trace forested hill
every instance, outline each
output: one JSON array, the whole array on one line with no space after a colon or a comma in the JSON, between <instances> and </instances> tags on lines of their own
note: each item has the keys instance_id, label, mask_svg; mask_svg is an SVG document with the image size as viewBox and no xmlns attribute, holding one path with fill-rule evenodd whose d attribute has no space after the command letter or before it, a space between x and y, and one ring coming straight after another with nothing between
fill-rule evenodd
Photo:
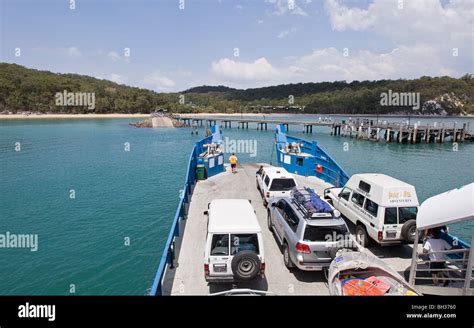
<instances>
[{"instance_id":1,"label":"forested hill","mask_svg":"<svg viewBox=\"0 0 474 328\"><path fill-rule=\"evenodd\" d=\"M179 93L159 93L149 90L117 84L113 82L75 74L59 74L31 69L14 64L0 63L0 112L11 112L26 111L80 113L92 112L99 113L147 113L161 107L173 112L250 112L295 111L295 107L303 108L298 113L310 113L383 114L394 113L445 114L449 115L474 114L474 78L470 73L458 79L449 77L426 77L410 80L354 81L349 83L344 81L291 84L241 90L222 86L198 86ZM55 100L55 94L65 91L70 92L86 92L95 94L95 108L91 110L83 106L58 106ZM381 95L389 93L419 93L420 108L415 110L411 107L392 104L381 106Z\"/></svg>"},{"instance_id":2,"label":"forested hill","mask_svg":"<svg viewBox=\"0 0 474 328\"><path fill-rule=\"evenodd\" d=\"M78 113L94 112L99 113L134 113L143 112L147 113L160 106L164 106L168 102L166 95L159 94L154 91L121 85L107 80L103 80L87 76L74 74L60 74L30 69L14 64L0 63L0 111L26 111ZM95 109L91 110L84 106L57 106L55 96L58 92L62 93L66 90L68 92L95 93Z\"/></svg>"}]
</instances>

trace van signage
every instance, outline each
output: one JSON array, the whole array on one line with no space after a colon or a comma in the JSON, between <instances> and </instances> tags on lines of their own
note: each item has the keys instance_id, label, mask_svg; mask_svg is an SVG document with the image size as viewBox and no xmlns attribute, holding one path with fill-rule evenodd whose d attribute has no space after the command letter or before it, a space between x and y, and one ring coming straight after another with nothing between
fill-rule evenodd
<instances>
[{"instance_id":1,"label":"van signage","mask_svg":"<svg viewBox=\"0 0 474 328\"><path fill-rule=\"evenodd\" d=\"M412 197L412 193L409 191L406 190L402 191L390 191L388 194L389 202L392 203L398 204L403 203L408 203L413 201Z\"/></svg>"}]
</instances>

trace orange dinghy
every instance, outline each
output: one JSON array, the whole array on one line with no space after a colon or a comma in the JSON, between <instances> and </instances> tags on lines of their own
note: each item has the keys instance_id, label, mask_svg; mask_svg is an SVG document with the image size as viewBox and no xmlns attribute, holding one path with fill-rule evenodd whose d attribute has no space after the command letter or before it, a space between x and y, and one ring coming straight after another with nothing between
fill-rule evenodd
<instances>
[{"instance_id":1,"label":"orange dinghy","mask_svg":"<svg viewBox=\"0 0 474 328\"><path fill-rule=\"evenodd\" d=\"M370 282L365 280L357 279L350 279L343 284L342 290L344 296L383 296L385 293L376 286Z\"/></svg>"},{"instance_id":2,"label":"orange dinghy","mask_svg":"<svg viewBox=\"0 0 474 328\"><path fill-rule=\"evenodd\" d=\"M415 288L405 281L403 277L387 264L373 255L362 252L356 252L345 249L340 249L336 255L329 268L328 280L329 290L331 295L347 296L374 296L397 295L421 295Z\"/></svg>"}]
</instances>

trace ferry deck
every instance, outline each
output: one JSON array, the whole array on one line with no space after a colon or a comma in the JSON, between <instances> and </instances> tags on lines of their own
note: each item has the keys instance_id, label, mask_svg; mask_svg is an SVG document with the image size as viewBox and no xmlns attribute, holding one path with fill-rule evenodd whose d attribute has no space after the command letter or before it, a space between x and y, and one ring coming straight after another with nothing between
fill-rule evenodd
<instances>
[{"instance_id":1,"label":"ferry deck","mask_svg":"<svg viewBox=\"0 0 474 328\"><path fill-rule=\"evenodd\" d=\"M290 271L285 267L281 250L276 239L266 226L267 214L259 192L256 187L256 180L255 176L260 164L244 164L237 166L237 174L230 173L230 167L226 167L226 171L222 173L198 182L195 187L192 197L187 218L180 221L181 238L176 238L174 263L172 268L168 267L164 275L162 289L163 295L206 295L236 288L246 288L265 291L277 295L330 295L326 280L325 272L306 272L295 269ZM264 278L249 283L229 284L208 284L204 277L204 251L206 236L207 216L203 214L211 200L221 198L241 198L250 200L256 212L262 231L264 242L266 269ZM374 245L364 250L375 255L390 265L404 277L409 270L412 254L412 246L404 245L385 247ZM315 177L294 176L299 185L311 187L321 195L323 190L331 185ZM353 230L353 226L348 222L349 229Z\"/></svg>"}]
</instances>

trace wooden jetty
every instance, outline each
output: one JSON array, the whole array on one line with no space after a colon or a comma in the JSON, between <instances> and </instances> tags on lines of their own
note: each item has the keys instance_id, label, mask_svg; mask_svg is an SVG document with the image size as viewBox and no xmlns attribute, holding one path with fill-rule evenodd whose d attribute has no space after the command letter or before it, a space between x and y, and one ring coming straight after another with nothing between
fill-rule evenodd
<instances>
[{"instance_id":1,"label":"wooden jetty","mask_svg":"<svg viewBox=\"0 0 474 328\"><path fill-rule=\"evenodd\" d=\"M455 123L452 127L448 127L443 124L423 125L417 124L411 125L400 123L368 124L358 123L336 123L333 128L332 134L348 137L354 137L358 139L387 142L408 143L414 144L419 143L442 143L446 140L453 142L463 142L466 140L472 140L472 136L469 132L469 123L464 123L458 128Z\"/></svg>"},{"instance_id":2,"label":"wooden jetty","mask_svg":"<svg viewBox=\"0 0 474 328\"><path fill-rule=\"evenodd\" d=\"M453 125L448 127L443 124L437 124L429 125L381 122L365 119L361 120L336 122L329 120L299 121L283 119L272 119L238 118L198 117L182 115L174 115L175 119L182 122L186 125L195 127L202 126L209 127L215 125L219 122L222 127L231 129L234 122L236 128L249 129L249 123L255 124L258 130L267 130L269 124L281 124L285 125L288 131L290 126L300 126L303 133L313 133L313 127L321 126L330 128L331 135L355 138L365 140L384 142L407 143L442 143L449 140L451 142L461 142L474 140L474 135L469 132L469 123L464 123L460 126Z\"/></svg>"}]
</instances>

